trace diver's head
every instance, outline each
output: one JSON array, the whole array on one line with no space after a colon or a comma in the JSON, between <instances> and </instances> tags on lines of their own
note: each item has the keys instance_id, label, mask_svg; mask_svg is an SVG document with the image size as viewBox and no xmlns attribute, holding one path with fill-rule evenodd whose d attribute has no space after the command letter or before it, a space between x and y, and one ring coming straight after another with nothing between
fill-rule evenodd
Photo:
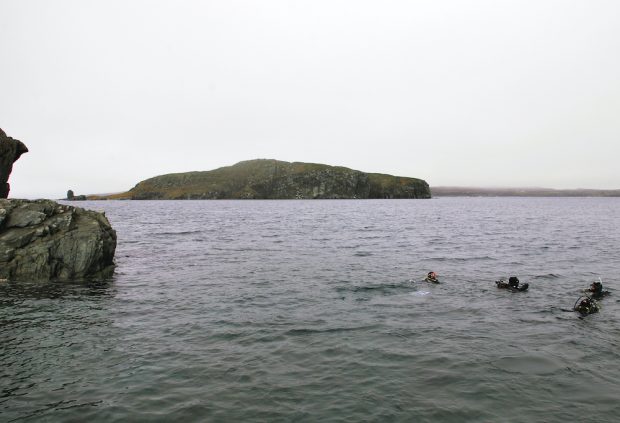
<instances>
[{"instance_id":1,"label":"diver's head","mask_svg":"<svg viewBox=\"0 0 620 423\"><path fill-rule=\"evenodd\" d=\"M593 282L591 286L591 290L594 292L601 292L603 288L601 282L595 281L597 282Z\"/></svg>"},{"instance_id":2,"label":"diver's head","mask_svg":"<svg viewBox=\"0 0 620 423\"><path fill-rule=\"evenodd\" d=\"M512 287L518 287L519 283L519 279L517 277L513 276L512 275L509 279L509 285Z\"/></svg>"},{"instance_id":3,"label":"diver's head","mask_svg":"<svg viewBox=\"0 0 620 423\"><path fill-rule=\"evenodd\" d=\"M437 275L436 274L436 273L432 271L430 272L426 275L430 278L435 279Z\"/></svg>"}]
</instances>

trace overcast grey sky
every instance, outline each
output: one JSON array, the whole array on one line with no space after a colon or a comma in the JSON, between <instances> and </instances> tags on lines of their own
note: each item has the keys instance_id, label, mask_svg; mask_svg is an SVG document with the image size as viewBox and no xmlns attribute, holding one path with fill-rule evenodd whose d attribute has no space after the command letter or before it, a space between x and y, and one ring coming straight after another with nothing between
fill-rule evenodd
<instances>
[{"instance_id":1,"label":"overcast grey sky","mask_svg":"<svg viewBox=\"0 0 620 423\"><path fill-rule=\"evenodd\" d=\"M14 166L11 197L63 196L69 188L80 194L125 191L141 180L164 173L214 169L248 159L263 158L342 165L360 170L424 178L431 185L620 188L620 1L614 0L424 0L317 0L209 1L101 0L0 0L0 127L31 148Z\"/></svg>"}]
</instances>

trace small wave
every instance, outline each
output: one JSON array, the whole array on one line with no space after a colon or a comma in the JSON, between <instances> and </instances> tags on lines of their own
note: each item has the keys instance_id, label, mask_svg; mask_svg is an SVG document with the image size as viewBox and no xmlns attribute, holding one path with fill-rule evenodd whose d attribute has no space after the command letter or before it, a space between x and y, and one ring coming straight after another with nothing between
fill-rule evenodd
<instances>
[{"instance_id":1,"label":"small wave","mask_svg":"<svg viewBox=\"0 0 620 423\"><path fill-rule=\"evenodd\" d=\"M363 257L374 255L370 252L363 251L359 251L355 253L354 256Z\"/></svg>"},{"instance_id":2,"label":"small wave","mask_svg":"<svg viewBox=\"0 0 620 423\"><path fill-rule=\"evenodd\" d=\"M547 375L552 374L566 367L555 358L537 354L529 354L522 356L509 356L503 357L493 362L494 367L498 368L511 373L515 373L537 375Z\"/></svg>"},{"instance_id":3,"label":"small wave","mask_svg":"<svg viewBox=\"0 0 620 423\"><path fill-rule=\"evenodd\" d=\"M376 325L365 325L367 326L351 327L342 327L319 329L305 328L301 328L291 329L285 332L285 335L294 336L299 336L315 334L337 333L344 332L348 332L362 330L366 330L373 329L377 327Z\"/></svg>"},{"instance_id":4,"label":"small wave","mask_svg":"<svg viewBox=\"0 0 620 423\"><path fill-rule=\"evenodd\" d=\"M557 274L549 273L550 274L538 275L534 276L533 279L557 279L562 277L562 276Z\"/></svg>"},{"instance_id":5,"label":"small wave","mask_svg":"<svg viewBox=\"0 0 620 423\"><path fill-rule=\"evenodd\" d=\"M378 285L364 286L338 287L335 289L339 292L351 292L355 293L372 292L384 292L396 290L404 290L402 289L410 290L414 288L408 283Z\"/></svg>"},{"instance_id":6,"label":"small wave","mask_svg":"<svg viewBox=\"0 0 620 423\"><path fill-rule=\"evenodd\" d=\"M243 338L248 336L248 332L220 332L218 333L214 333L208 336L211 341L232 341L238 339Z\"/></svg>"},{"instance_id":7,"label":"small wave","mask_svg":"<svg viewBox=\"0 0 620 423\"><path fill-rule=\"evenodd\" d=\"M171 231L165 232L156 232L152 234L155 236L180 236L196 234L202 233L202 231L200 230L196 230L194 231L189 231L169 232Z\"/></svg>"},{"instance_id":8,"label":"small wave","mask_svg":"<svg viewBox=\"0 0 620 423\"><path fill-rule=\"evenodd\" d=\"M465 262L477 260L484 261L482 260L495 261L499 259L493 257L487 256L476 256L474 257L431 257L429 260L437 261L442 262L446 261L459 262Z\"/></svg>"}]
</instances>

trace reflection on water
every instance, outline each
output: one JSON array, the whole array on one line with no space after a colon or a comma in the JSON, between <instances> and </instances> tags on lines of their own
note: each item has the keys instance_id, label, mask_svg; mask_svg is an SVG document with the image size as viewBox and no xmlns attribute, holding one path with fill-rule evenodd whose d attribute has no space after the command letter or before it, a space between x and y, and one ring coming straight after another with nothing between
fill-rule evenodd
<instances>
[{"instance_id":1,"label":"reflection on water","mask_svg":"<svg viewBox=\"0 0 620 423\"><path fill-rule=\"evenodd\" d=\"M77 300L93 296L110 296L114 295L113 287L113 277L105 280L90 280L78 282L77 281L64 283L54 282L20 282L8 281L0 283L0 305L10 305L12 301L36 300L51 299L59 299L63 298Z\"/></svg>"}]
</instances>

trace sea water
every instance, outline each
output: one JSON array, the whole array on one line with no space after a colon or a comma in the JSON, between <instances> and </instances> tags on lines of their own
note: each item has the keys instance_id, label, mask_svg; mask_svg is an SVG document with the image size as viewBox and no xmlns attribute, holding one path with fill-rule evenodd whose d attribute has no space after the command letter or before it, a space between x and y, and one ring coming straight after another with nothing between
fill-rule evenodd
<instances>
[{"instance_id":1,"label":"sea water","mask_svg":"<svg viewBox=\"0 0 620 423\"><path fill-rule=\"evenodd\" d=\"M107 280L64 283L0 282L0 421L107 422L147 421L220 422L516 422L617 421L620 414L620 261L620 198L440 198L431 200L221 201L119 201L72 203L84 207L104 211L118 233L115 276ZM602 300L602 312L582 318L570 311L581 290L600 277L612 295ZM497 289L493 281L514 275L531 286L527 292L514 293ZM421 281L429 270L439 273L440 285Z\"/></svg>"}]
</instances>

